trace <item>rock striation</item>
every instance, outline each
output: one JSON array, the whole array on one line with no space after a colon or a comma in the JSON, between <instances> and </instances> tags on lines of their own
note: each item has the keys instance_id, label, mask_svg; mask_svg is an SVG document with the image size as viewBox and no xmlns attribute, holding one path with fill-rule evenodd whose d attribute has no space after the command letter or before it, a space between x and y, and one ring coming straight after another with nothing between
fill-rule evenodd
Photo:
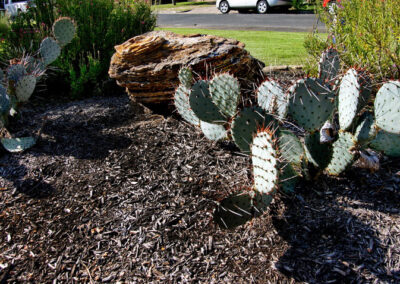
<instances>
[{"instance_id":1,"label":"rock striation","mask_svg":"<svg viewBox=\"0 0 400 284\"><path fill-rule=\"evenodd\" d=\"M153 31L133 38L115 47L116 52L112 57L109 70L110 77L116 79L118 85L125 87L129 95L138 101L154 103L172 99L175 90L179 84L178 77L178 71L183 66L190 66L197 76L204 78L215 73L228 72L239 78L243 89L250 88L252 83L262 78L262 69L265 65L251 56L244 48L244 44L238 41L210 35L180 35L165 31Z\"/></svg>"}]
</instances>

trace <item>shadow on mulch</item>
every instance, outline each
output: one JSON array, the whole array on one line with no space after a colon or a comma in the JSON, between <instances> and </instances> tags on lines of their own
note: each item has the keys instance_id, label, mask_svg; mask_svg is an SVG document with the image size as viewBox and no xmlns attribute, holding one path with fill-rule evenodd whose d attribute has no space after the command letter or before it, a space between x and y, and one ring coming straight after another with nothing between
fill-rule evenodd
<instances>
[{"instance_id":1,"label":"shadow on mulch","mask_svg":"<svg viewBox=\"0 0 400 284\"><path fill-rule=\"evenodd\" d=\"M41 130L41 138L34 147L33 155L38 156L46 155L72 157L79 159L104 159L110 151L126 149L133 141L124 135L112 134L102 134L103 130L115 127L119 127L130 122L132 118L143 114L146 110L141 105L125 105L129 99L125 97L113 107L101 109L94 99L84 110L78 103L71 103L49 112L43 114L35 108L23 110L21 115L17 120L11 121L10 130L16 137L29 136ZM38 199L50 197L56 193L55 189L43 179L47 176L57 176L61 174L60 165L56 163L48 165L41 171L35 173L34 177L26 178L28 170L19 160L23 154L14 154L9 156L8 163L18 165L17 169L5 165L0 167L0 177L8 180L15 186L15 193L22 193L28 197ZM2 154L7 153L3 150Z\"/></svg>"},{"instance_id":2,"label":"shadow on mulch","mask_svg":"<svg viewBox=\"0 0 400 284\"><path fill-rule=\"evenodd\" d=\"M15 136L28 136L38 131L41 126L39 122L44 122L41 131L43 139L39 140L40 147L35 146L36 154L43 154L57 156L72 156L78 159L102 159L108 155L109 151L125 149L129 147L131 140L123 135L117 134L103 133L103 130L122 126L130 121L134 118L143 114L145 109L138 104L130 105L128 111L126 105L120 103L113 107L102 110L102 113L97 113L100 104L93 100L89 101L88 107L81 109L78 103L71 103L66 105L51 112L48 112L34 118L30 116L29 110L20 118L12 123L10 127ZM127 96L121 100L125 103L128 99ZM32 120L36 121L35 126L30 123ZM97 146L101 143L101 147Z\"/></svg>"},{"instance_id":3,"label":"shadow on mulch","mask_svg":"<svg viewBox=\"0 0 400 284\"><path fill-rule=\"evenodd\" d=\"M273 217L273 223L279 234L291 246L275 265L280 272L299 281L303 281L311 283L362 283L370 281L370 277L384 283L394 283L400 281L400 270L395 268L390 271L385 267L385 263L392 255L387 243L382 243L379 237L383 235L390 240L391 236L387 230L381 231L374 219L384 219L380 213L399 215L400 192L384 189L377 176L358 169L358 172L350 171L341 179L353 181L350 187L345 181L342 186L337 178L324 177L322 182L315 183L304 183L299 186L300 192L293 198L281 198L287 206L283 216L277 216ZM371 176L373 179L367 180L367 176Z\"/></svg>"}]
</instances>

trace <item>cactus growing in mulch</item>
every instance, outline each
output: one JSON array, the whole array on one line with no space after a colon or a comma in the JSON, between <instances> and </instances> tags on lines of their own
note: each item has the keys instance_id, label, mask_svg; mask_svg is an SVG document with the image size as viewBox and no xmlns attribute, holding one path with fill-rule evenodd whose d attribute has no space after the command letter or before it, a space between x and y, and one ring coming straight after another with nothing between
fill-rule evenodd
<instances>
[{"instance_id":1,"label":"cactus growing in mulch","mask_svg":"<svg viewBox=\"0 0 400 284\"><path fill-rule=\"evenodd\" d=\"M237 224L231 218L254 215L250 209L254 207L254 199L257 194L268 194L271 200L275 189L281 188L288 193L294 190L299 177L308 175L310 166L318 173L324 172L330 175L339 175L349 167L370 148L382 152L390 156L400 156L400 81L389 81L377 91L373 115L367 107L372 95L371 79L363 69L350 68L344 75L339 74L339 61L334 49L327 49L320 59L320 78L307 78L299 80L286 91L277 82L270 80L264 82L256 89L255 96L259 106L239 108L240 96L240 88L236 79L228 74L218 74L209 81L204 80L194 81L188 67L182 68L180 77L189 78L178 87L175 96L175 104L178 111L185 120L201 128L206 137L215 141L231 139L243 153L252 155L254 187L251 191L228 197L230 206L237 206L241 203L246 214L234 211L222 209L224 202L218 210L228 221L222 221L228 227L228 223ZM293 131L293 124L301 131Z\"/></svg>"}]
</instances>

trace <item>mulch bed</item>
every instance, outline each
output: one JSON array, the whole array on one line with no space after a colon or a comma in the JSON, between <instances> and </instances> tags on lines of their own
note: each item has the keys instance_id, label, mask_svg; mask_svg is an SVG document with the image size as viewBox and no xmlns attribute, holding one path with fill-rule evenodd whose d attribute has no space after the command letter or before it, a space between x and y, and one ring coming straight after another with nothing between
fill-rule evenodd
<instances>
[{"instance_id":1,"label":"mulch bed","mask_svg":"<svg viewBox=\"0 0 400 284\"><path fill-rule=\"evenodd\" d=\"M266 213L250 222L231 230L222 229L212 219L217 200L251 185L250 158L240 154L231 142L214 143L207 140L197 129L171 116L164 117L150 112L125 97L87 99L83 101L28 108L22 112L22 118L11 126L13 133L23 135L39 129L45 119L41 139L36 146L22 154L3 153L0 159L0 282L110 282L144 282L265 283L300 282L319 283L400 282L400 160L382 160L382 169L376 174L354 167L338 178L322 176L319 180L299 183L295 196L289 196L279 193Z\"/></svg>"}]
</instances>

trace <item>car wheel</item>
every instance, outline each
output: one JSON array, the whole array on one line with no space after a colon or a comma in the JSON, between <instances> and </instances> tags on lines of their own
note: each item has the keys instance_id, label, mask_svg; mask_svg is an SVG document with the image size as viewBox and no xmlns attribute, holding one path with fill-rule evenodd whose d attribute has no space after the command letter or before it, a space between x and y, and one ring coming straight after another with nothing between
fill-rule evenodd
<instances>
[{"instance_id":1,"label":"car wheel","mask_svg":"<svg viewBox=\"0 0 400 284\"><path fill-rule=\"evenodd\" d=\"M267 12L268 8L268 4L265 0L262 0L258 1L256 8L258 13L261 14L265 14Z\"/></svg>"},{"instance_id":2,"label":"car wheel","mask_svg":"<svg viewBox=\"0 0 400 284\"><path fill-rule=\"evenodd\" d=\"M222 11L220 12L224 14L229 13L230 9L229 5L227 1L221 1L219 5L219 10Z\"/></svg>"}]
</instances>

